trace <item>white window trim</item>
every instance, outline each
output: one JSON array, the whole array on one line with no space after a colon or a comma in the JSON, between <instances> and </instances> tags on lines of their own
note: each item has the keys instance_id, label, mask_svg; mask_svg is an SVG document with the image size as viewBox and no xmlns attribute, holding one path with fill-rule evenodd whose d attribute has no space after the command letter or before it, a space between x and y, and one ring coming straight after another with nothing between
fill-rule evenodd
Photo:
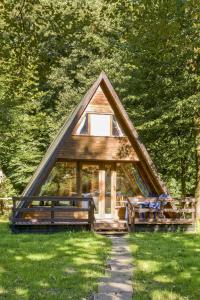
<instances>
[{"instance_id":1,"label":"white window trim","mask_svg":"<svg viewBox=\"0 0 200 300\"><path fill-rule=\"evenodd\" d=\"M75 132L75 135L82 136L88 136L105 137L112 137L116 138L123 137L125 136L123 130L122 130L120 125L115 115L111 113L101 113L89 112L85 112L82 116L78 123L78 125ZM91 134L91 115L101 115L110 116L110 134L108 135L97 135ZM88 133L86 134L80 134L81 129L80 125L81 127L82 122L86 116L87 114L88 116L88 120L87 118L88 124ZM121 134L118 136L112 135L113 128L112 125L113 127L112 121L113 123L113 117L115 117L117 124L118 127Z\"/></svg>"}]
</instances>

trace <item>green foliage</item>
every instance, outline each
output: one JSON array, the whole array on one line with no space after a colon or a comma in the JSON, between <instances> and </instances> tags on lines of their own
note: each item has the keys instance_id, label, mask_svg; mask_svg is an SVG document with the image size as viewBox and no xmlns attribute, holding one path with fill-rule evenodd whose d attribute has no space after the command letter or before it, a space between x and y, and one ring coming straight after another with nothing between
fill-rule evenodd
<instances>
[{"instance_id":1,"label":"green foliage","mask_svg":"<svg viewBox=\"0 0 200 300\"><path fill-rule=\"evenodd\" d=\"M15 190L13 188L13 187L9 178L4 177L2 181L0 183L0 198L4 198L11 197L13 194L14 196Z\"/></svg>"},{"instance_id":2,"label":"green foliage","mask_svg":"<svg viewBox=\"0 0 200 300\"><path fill-rule=\"evenodd\" d=\"M163 177L169 184L172 188L172 192L177 196L180 195L193 194L195 185L196 176L194 117L199 110L200 106L199 89L199 71L198 64L199 56L198 43L197 39L199 26L196 21L196 16L199 15L198 4L191 1L157 1L153 2L149 1L142 1L143 5L139 1L133 4L132 9L137 9L137 15L129 19L127 30L127 39L129 47L133 56L130 60L134 62L133 78L130 79L130 86L132 83L132 88L126 98L127 106L130 114L137 125L143 140L148 147L157 166ZM174 189L174 181L178 189ZM130 26L134 23L134 27Z\"/></svg>"},{"instance_id":3,"label":"green foliage","mask_svg":"<svg viewBox=\"0 0 200 300\"><path fill-rule=\"evenodd\" d=\"M0 77L0 164L16 189L21 193L54 135L63 122L99 74L103 69L111 79L124 105L154 160L163 179L167 180L174 195L194 193L196 171L194 118L199 113L199 43L198 39L199 25L198 1L133 1L129 0L112 1L100 0L48 1L44 0L30 1L4 0L0 6L1 18L0 25L1 39L0 60L1 66Z\"/></svg>"},{"instance_id":4,"label":"green foliage","mask_svg":"<svg viewBox=\"0 0 200 300\"><path fill-rule=\"evenodd\" d=\"M200 250L200 234L168 233L147 233L134 233L129 236L130 247L133 255L135 268L133 284L133 288L135 292L134 299L139 300L159 300L161 299L172 300L199 299L199 290L200 262L199 257L197 254Z\"/></svg>"},{"instance_id":5,"label":"green foliage","mask_svg":"<svg viewBox=\"0 0 200 300\"><path fill-rule=\"evenodd\" d=\"M1 254L0 259L0 299L17 300L21 299L24 300L35 299L51 300L56 299L63 300L68 299L72 300L83 299L87 297L96 290L99 279L103 274L108 253L110 249L110 242L108 238L89 232L70 232L56 233L51 235L43 234L12 234L8 226L8 222L5 217L0 217L0 250Z\"/></svg>"}]
</instances>

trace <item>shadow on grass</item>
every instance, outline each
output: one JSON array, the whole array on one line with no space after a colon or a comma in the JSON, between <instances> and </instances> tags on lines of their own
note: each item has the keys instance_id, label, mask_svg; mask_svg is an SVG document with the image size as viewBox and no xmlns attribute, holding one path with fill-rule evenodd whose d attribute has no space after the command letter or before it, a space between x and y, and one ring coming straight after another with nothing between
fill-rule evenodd
<instances>
[{"instance_id":1,"label":"shadow on grass","mask_svg":"<svg viewBox=\"0 0 200 300\"><path fill-rule=\"evenodd\" d=\"M130 237L131 248L133 255L136 268L134 275L134 286L135 294L134 299L170 300L188 299L195 300L200 299L200 235L177 233L140 233L136 234L131 234Z\"/></svg>"},{"instance_id":2,"label":"shadow on grass","mask_svg":"<svg viewBox=\"0 0 200 300\"><path fill-rule=\"evenodd\" d=\"M67 232L52 234L12 234L9 229L8 224L1 220L0 225L0 299L49 299L82 299L95 290L97 286L98 280L104 271L105 263L110 245L109 241L104 237L96 235L90 232Z\"/></svg>"}]
</instances>

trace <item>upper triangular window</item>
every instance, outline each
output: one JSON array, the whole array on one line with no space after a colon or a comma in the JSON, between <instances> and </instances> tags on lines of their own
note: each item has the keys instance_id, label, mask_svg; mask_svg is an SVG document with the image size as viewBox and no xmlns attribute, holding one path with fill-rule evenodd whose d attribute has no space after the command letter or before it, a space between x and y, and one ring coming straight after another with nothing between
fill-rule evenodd
<instances>
[{"instance_id":1,"label":"upper triangular window","mask_svg":"<svg viewBox=\"0 0 200 300\"><path fill-rule=\"evenodd\" d=\"M75 134L77 135L81 135L100 136L108 136L119 137L124 136L124 134L121 128L114 115L110 114L104 114L86 113L82 118L79 123L77 129L76 127Z\"/></svg>"},{"instance_id":2,"label":"upper triangular window","mask_svg":"<svg viewBox=\"0 0 200 300\"><path fill-rule=\"evenodd\" d=\"M88 135L89 131L88 130L88 114L86 114L81 120L81 121L76 131L76 134L79 135Z\"/></svg>"},{"instance_id":3,"label":"upper triangular window","mask_svg":"<svg viewBox=\"0 0 200 300\"><path fill-rule=\"evenodd\" d=\"M117 136L121 137L119 136L124 136L124 134L120 126L119 125L119 124L116 119L114 115L112 117L112 136Z\"/></svg>"}]
</instances>

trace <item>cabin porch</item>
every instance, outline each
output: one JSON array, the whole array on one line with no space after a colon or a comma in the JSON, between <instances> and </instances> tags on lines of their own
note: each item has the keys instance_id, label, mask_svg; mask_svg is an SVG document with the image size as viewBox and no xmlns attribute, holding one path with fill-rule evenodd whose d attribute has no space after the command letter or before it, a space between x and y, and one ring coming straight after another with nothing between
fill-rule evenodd
<instances>
[{"instance_id":1,"label":"cabin porch","mask_svg":"<svg viewBox=\"0 0 200 300\"><path fill-rule=\"evenodd\" d=\"M58 159L46 178L38 185L34 196L32 196L33 201L31 201L31 196L27 195L22 199L30 199L28 210L27 212L27 203L16 204L16 208L21 207L22 217L28 217L29 210L34 206L34 212L32 208L32 217L43 217L44 213L48 214L50 211L47 212L47 208L49 201L45 199L73 199L92 198L94 203L94 217L98 222L103 219L111 219L116 220L125 218L123 203L127 196L135 195L139 198L149 194L151 190L148 184L148 179L143 178L138 162L126 162L108 161L68 160ZM66 212L66 218L70 213L64 210L72 204L71 210L77 205L76 211L73 212L74 215L84 219L84 210L87 206L86 200L78 200L74 203L75 200L71 202L66 202L68 206L61 212L61 208L64 204L63 201L58 202L60 207L56 208L56 201L53 200L52 204L54 205L55 213L56 217ZM41 199L36 205L35 199ZM43 208L39 206L47 206Z\"/></svg>"},{"instance_id":2,"label":"cabin porch","mask_svg":"<svg viewBox=\"0 0 200 300\"><path fill-rule=\"evenodd\" d=\"M21 231L28 230L33 231L37 229L41 231L55 231L69 228L78 229L82 228L99 231L116 231L120 232L129 231L136 231L141 229L159 227L170 227L175 228L179 226L188 226L194 224L195 218L195 200L189 198L181 201L175 200L168 196L163 198L156 194L155 188L148 178L144 176L138 162L96 161L82 160L84 161L58 159L48 175L38 187L36 195L32 196L13 197L13 211L11 222L13 231ZM152 194L156 195L154 197L150 196Z\"/></svg>"},{"instance_id":3,"label":"cabin porch","mask_svg":"<svg viewBox=\"0 0 200 300\"><path fill-rule=\"evenodd\" d=\"M148 230L152 231L157 230L165 230L169 231L190 229L194 227L195 219L195 203L194 199L188 198L181 201L173 199L165 201L165 205L161 205L159 208L141 208L141 199L129 198L118 203L115 208L116 212L115 217L98 218L95 212L95 204L93 198L79 197L41 197L37 196L33 197L13 197L13 211L11 219L11 224L13 232L29 231L40 231L45 232L69 229L85 229L99 231L116 231L118 232ZM159 200L155 198L142 198L143 203L154 203Z\"/></svg>"}]
</instances>

